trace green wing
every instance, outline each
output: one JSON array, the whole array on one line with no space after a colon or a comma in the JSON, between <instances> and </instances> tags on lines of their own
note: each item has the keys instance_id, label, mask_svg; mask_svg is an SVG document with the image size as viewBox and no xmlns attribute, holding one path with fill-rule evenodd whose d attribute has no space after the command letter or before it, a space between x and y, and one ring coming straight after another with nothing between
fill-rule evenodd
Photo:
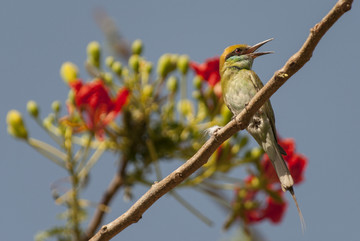
<instances>
[{"instance_id":1,"label":"green wing","mask_svg":"<svg viewBox=\"0 0 360 241\"><path fill-rule=\"evenodd\" d=\"M275 123L275 116L270 100L268 100L264 105L263 107L268 118L270 122L271 127L273 132L280 151L282 155L287 155L284 149L278 144L276 128ZM250 73L251 80L257 92L264 86L260 79L255 72L251 70Z\"/></svg>"}]
</instances>

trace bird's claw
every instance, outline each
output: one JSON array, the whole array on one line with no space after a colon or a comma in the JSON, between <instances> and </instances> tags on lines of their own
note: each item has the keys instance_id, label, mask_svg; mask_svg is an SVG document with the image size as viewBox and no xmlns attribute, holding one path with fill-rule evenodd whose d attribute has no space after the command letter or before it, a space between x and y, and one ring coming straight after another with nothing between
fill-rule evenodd
<instances>
[{"instance_id":1,"label":"bird's claw","mask_svg":"<svg viewBox=\"0 0 360 241\"><path fill-rule=\"evenodd\" d=\"M214 137L216 139L218 135L218 131L223 127L219 126L215 125L216 126L213 126L207 129L206 132L210 137Z\"/></svg>"}]
</instances>

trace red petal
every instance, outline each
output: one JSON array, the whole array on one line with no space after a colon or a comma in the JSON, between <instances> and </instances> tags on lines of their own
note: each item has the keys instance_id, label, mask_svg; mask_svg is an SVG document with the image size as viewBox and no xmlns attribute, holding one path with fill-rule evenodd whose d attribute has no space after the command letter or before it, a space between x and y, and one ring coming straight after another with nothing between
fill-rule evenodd
<instances>
[{"instance_id":1,"label":"red petal","mask_svg":"<svg viewBox=\"0 0 360 241\"><path fill-rule=\"evenodd\" d=\"M282 148L286 151L288 157L289 156L290 156L294 154L295 152L295 143L294 139L290 138L285 138L287 139L279 139L279 143ZM286 155L285 158L286 160Z\"/></svg>"},{"instance_id":2,"label":"red petal","mask_svg":"<svg viewBox=\"0 0 360 241\"><path fill-rule=\"evenodd\" d=\"M108 109L112 109L112 102L109 96L108 91L105 87L101 80L97 80L86 84L82 86L76 94L75 98L77 106L80 107L83 105L85 105L89 106L94 109L94 110L100 106L106 105L110 108Z\"/></svg>"},{"instance_id":3,"label":"red petal","mask_svg":"<svg viewBox=\"0 0 360 241\"><path fill-rule=\"evenodd\" d=\"M270 219L270 221L274 223L278 223L281 222L287 207L287 204L285 200L282 200L282 202L277 202L273 199L271 197L267 197L266 201L267 205L263 212L264 217ZM280 195L282 195L282 193L280 190Z\"/></svg>"},{"instance_id":4,"label":"red petal","mask_svg":"<svg viewBox=\"0 0 360 241\"><path fill-rule=\"evenodd\" d=\"M260 210L256 209L257 210L249 210L245 212L245 220L244 220L247 224L251 224L262 221L265 217L263 215Z\"/></svg>"},{"instance_id":5,"label":"red petal","mask_svg":"<svg viewBox=\"0 0 360 241\"><path fill-rule=\"evenodd\" d=\"M126 88L120 89L115 100L114 105L114 111L117 112L121 111L122 107L126 104L128 97L130 93L130 91Z\"/></svg>"},{"instance_id":6,"label":"red petal","mask_svg":"<svg viewBox=\"0 0 360 241\"><path fill-rule=\"evenodd\" d=\"M220 81L219 68L219 57L214 57L212 58L206 59L204 63L200 64L199 64L195 62L190 62L190 66L196 73L196 75L200 76L209 83L209 85L213 87Z\"/></svg>"},{"instance_id":7,"label":"red petal","mask_svg":"<svg viewBox=\"0 0 360 241\"><path fill-rule=\"evenodd\" d=\"M293 156L288 162L289 169L292 176L294 180L294 183L297 184L303 181L304 179L304 172L307 165L307 159L305 156L295 154L297 155L293 155Z\"/></svg>"},{"instance_id":8,"label":"red petal","mask_svg":"<svg viewBox=\"0 0 360 241\"><path fill-rule=\"evenodd\" d=\"M274 168L267 154L265 153L261 164L264 172L264 174L267 180L268 184L270 184L274 183L279 182L279 180Z\"/></svg>"},{"instance_id":9,"label":"red petal","mask_svg":"<svg viewBox=\"0 0 360 241\"><path fill-rule=\"evenodd\" d=\"M77 79L77 80L70 82L69 85L71 88L75 90L75 92L78 92L83 85L82 81L81 79Z\"/></svg>"}]
</instances>

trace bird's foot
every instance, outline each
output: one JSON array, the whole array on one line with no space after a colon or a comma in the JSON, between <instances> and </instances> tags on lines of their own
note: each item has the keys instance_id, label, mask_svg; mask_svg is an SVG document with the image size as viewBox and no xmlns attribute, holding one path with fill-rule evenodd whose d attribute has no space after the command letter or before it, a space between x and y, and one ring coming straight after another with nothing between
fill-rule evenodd
<instances>
[{"instance_id":1,"label":"bird's foot","mask_svg":"<svg viewBox=\"0 0 360 241\"><path fill-rule=\"evenodd\" d=\"M213 126L209 128L205 131L210 137L214 137L214 139L217 139L218 133L218 131L223 127L219 126L215 125L216 126Z\"/></svg>"}]
</instances>

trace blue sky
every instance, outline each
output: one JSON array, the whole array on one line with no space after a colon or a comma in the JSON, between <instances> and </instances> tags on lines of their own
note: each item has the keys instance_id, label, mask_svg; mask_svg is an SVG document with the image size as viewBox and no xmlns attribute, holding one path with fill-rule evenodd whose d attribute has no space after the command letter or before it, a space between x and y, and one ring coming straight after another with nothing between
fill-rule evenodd
<instances>
[{"instance_id":1,"label":"blue sky","mask_svg":"<svg viewBox=\"0 0 360 241\"><path fill-rule=\"evenodd\" d=\"M130 41L140 38L145 44L144 57L155 62L165 52L187 54L194 60L200 62L209 57L220 55L227 45L241 43L253 44L272 37L276 39L264 46L263 50L273 50L274 54L256 60L253 67L263 81L267 81L302 44L307 37L310 28L330 10L336 1L287 1L283 0L267 1L244 1L240 0L212 1L177 1L173 0L145 1L68 1L47 1L43 0L23 1L3 0L0 9L0 69L3 86L0 90L0 139L2 155L0 162L0 187L3 193L0 203L2 240L31 240L36 232L60 223L54 216L64 209L53 203L49 186L53 182L66 174L26 145L12 138L7 134L5 121L7 110L17 109L24 113L27 101L32 99L38 102L44 114L49 112L52 100L65 101L68 89L59 76L59 69L62 63L69 60L81 66L86 56L85 48L88 42L96 40L104 44L104 37L93 19L93 10L97 7L103 7L114 20L125 37ZM357 240L360 235L359 223L360 209L359 174L360 164L358 154L360 129L359 125L360 115L358 92L360 88L359 68L360 10L356 0L352 10L343 16L325 36L316 49L311 60L271 98L276 117L278 131L284 137L294 137L297 143L297 150L308 157L309 163L305 181L296 191L307 225L306 233L302 235L296 209L288 196L290 205L283 222L275 227L267 222L257 227L268 240ZM228 234L222 233L221 226L226 216L217 206L193 192L183 192L183 197L190 201L216 223L210 229L188 212L171 197L165 196L145 213L140 222L131 226L113 240L220 240ZM111 179L115 165L114 156L109 155L96 167L91 186L92 190L86 193L87 198L97 201L101 192ZM113 201L112 212L107 218L108 222L123 213L132 203L123 203L120 195ZM32 136L46 140L46 136L29 118L25 117ZM137 188L135 197L139 197L147 189Z\"/></svg>"}]
</instances>

